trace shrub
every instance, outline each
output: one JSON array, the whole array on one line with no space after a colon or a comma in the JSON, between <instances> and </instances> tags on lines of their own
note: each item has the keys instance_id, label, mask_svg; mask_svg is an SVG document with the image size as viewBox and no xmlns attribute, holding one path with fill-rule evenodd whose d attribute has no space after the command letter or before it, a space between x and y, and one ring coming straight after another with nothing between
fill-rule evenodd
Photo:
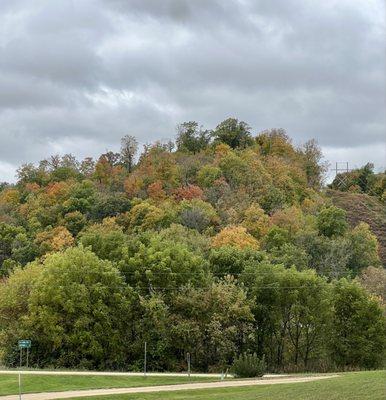
<instances>
[{"instance_id":1,"label":"shrub","mask_svg":"<svg viewBox=\"0 0 386 400\"><path fill-rule=\"evenodd\" d=\"M249 354L244 353L234 360L234 362L232 366L231 371L236 377L245 378L260 377L264 374L266 367L264 356L261 359L257 357L256 353Z\"/></svg>"}]
</instances>

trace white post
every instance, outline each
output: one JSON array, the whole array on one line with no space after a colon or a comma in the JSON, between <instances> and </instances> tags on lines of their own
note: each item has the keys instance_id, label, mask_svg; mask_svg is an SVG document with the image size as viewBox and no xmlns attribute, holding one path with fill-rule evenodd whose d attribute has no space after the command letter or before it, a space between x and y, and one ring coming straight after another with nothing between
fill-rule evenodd
<instances>
[{"instance_id":1,"label":"white post","mask_svg":"<svg viewBox=\"0 0 386 400\"><path fill-rule=\"evenodd\" d=\"M147 342L145 342L144 347L144 377L146 377L147 367Z\"/></svg>"},{"instance_id":2,"label":"white post","mask_svg":"<svg viewBox=\"0 0 386 400\"><path fill-rule=\"evenodd\" d=\"M187 356L188 371L188 375L190 378L191 368L191 361L190 354L188 351Z\"/></svg>"},{"instance_id":3,"label":"white post","mask_svg":"<svg viewBox=\"0 0 386 400\"><path fill-rule=\"evenodd\" d=\"M21 387L21 372L19 371L18 379L19 387L19 400L22 400Z\"/></svg>"}]
</instances>

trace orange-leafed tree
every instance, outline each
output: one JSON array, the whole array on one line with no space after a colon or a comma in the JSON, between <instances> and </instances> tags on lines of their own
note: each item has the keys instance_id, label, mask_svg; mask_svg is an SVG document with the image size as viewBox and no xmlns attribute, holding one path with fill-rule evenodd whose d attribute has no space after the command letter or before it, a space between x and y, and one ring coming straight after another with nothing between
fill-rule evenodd
<instances>
[{"instance_id":1,"label":"orange-leafed tree","mask_svg":"<svg viewBox=\"0 0 386 400\"><path fill-rule=\"evenodd\" d=\"M165 199L166 198L166 194L164 190L163 189L163 185L162 181L158 180L148 186L147 191L148 195L152 200L157 201L161 201Z\"/></svg>"},{"instance_id":2,"label":"orange-leafed tree","mask_svg":"<svg viewBox=\"0 0 386 400\"><path fill-rule=\"evenodd\" d=\"M193 185L187 185L189 186L181 187L175 190L174 195L175 199L178 201L187 200L198 199L202 199L203 195L203 191L199 186Z\"/></svg>"}]
</instances>

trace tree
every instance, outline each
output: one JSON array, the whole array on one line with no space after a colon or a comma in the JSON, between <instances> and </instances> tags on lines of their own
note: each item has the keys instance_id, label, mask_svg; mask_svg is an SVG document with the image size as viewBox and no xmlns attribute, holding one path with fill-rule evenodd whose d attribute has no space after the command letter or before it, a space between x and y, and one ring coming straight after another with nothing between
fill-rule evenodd
<instances>
[{"instance_id":1,"label":"tree","mask_svg":"<svg viewBox=\"0 0 386 400\"><path fill-rule=\"evenodd\" d=\"M346 233L348 228L348 224L346 218L346 214L345 210L338 208L334 206L330 206L322 209L317 217L317 223L318 229L320 234L329 237L336 236L340 236Z\"/></svg>"},{"instance_id":2,"label":"tree","mask_svg":"<svg viewBox=\"0 0 386 400\"><path fill-rule=\"evenodd\" d=\"M364 193L382 198L382 194L385 188L385 173L374 174L374 166L372 163L368 163L359 169L354 169L348 172L339 173L331 184L330 187L337 190Z\"/></svg>"},{"instance_id":3,"label":"tree","mask_svg":"<svg viewBox=\"0 0 386 400\"><path fill-rule=\"evenodd\" d=\"M70 232L64 226L59 226L54 228L48 229L44 231L37 234L35 241L36 245L38 245L40 254L43 255L50 252L54 252L62 250L72 246L74 243L74 239Z\"/></svg>"},{"instance_id":4,"label":"tree","mask_svg":"<svg viewBox=\"0 0 386 400\"><path fill-rule=\"evenodd\" d=\"M380 266L380 261L378 253L378 244L376 236L372 233L368 224L360 222L348 235L351 246L351 256L349 260L349 266L356 276L361 270L370 266Z\"/></svg>"},{"instance_id":5,"label":"tree","mask_svg":"<svg viewBox=\"0 0 386 400\"><path fill-rule=\"evenodd\" d=\"M332 357L339 367L372 368L376 368L380 366L383 361L386 340L385 319L382 314L382 310L377 300L368 296L364 290L356 283L342 279L335 284L334 293L334 300L333 331L331 347Z\"/></svg>"},{"instance_id":6,"label":"tree","mask_svg":"<svg viewBox=\"0 0 386 400\"><path fill-rule=\"evenodd\" d=\"M291 141L284 128L273 128L262 132L256 137L256 141L259 145L261 154L265 156L270 156L274 155L291 159L296 155L295 150L292 145Z\"/></svg>"},{"instance_id":7,"label":"tree","mask_svg":"<svg viewBox=\"0 0 386 400\"><path fill-rule=\"evenodd\" d=\"M202 189L198 186L194 185L187 185L189 186L181 187L179 188L174 191L174 195L176 200L179 201L186 199L187 200L198 199L202 199L203 195L203 193Z\"/></svg>"},{"instance_id":8,"label":"tree","mask_svg":"<svg viewBox=\"0 0 386 400\"><path fill-rule=\"evenodd\" d=\"M24 268L17 267L11 274L8 279L0 281L0 360L1 364L15 367L19 365L19 352L17 346L17 341L22 337L30 337L30 334L25 323L29 310L29 303L30 295L44 267L38 263L30 263Z\"/></svg>"},{"instance_id":9,"label":"tree","mask_svg":"<svg viewBox=\"0 0 386 400\"><path fill-rule=\"evenodd\" d=\"M20 184L32 183L36 183L40 185L43 185L47 183L49 179L47 171L42 167L36 167L30 163L28 164L23 164L17 171L17 177Z\"/></svg>"},{"instance_id":10,"label":"tree","mask_svg":"<svg viewBox=\"0 0 386 400\"><path fill-rule=\"evenodd\" d=\"M128 241L128 237L123 233L122 228L115 223L114 219L110 218L105 218L101 224L93 224L80 234L80 242L85 248L89 247L98 257L104 260L117 261L121 260L124 251L125 245Z\"/></svg>"},{"instance_id":11,"label":"tree","mask_svg":"<svg viewBox=\"0 0 386 400\"><path fill-rule=\"evenodd\" d=\"M306 251L309 260L308 265L316 270L320 274L330 278L331 279L337 279L342 277L346 277L350 275L350 269L349 262L352 252L350 241L345 237L340 236L331 238L319 235L315 232L306 232L298 232L295 243Z\"/></svg>"},{"instance_id":12,"label":"tree","mask_svg":"<svg viewBox=\"0 0 386 400\"><path fill-rule=\"evenodd\" d=\"M301 271L307 269L310 264L310 257L304 249L299 246L295 245L291 243L285 243L279 247L275 247L271 248L269 255L270 260L275 264L280 264L288 268L295 266L297 270Z\"/></svg>"},{"instance_id":13,"label":"tree","mask_svg":"<svg viewBox=\"0 0 386 400\"><path fill-rule=\"evenodd\" d=\"M235 118L228 118L219 124L213 132L214 141L220 143L224 143L228 145L233 149L238 148L244 148L250 146L253 142L253 140L250 131L251 128L243 121L239 121Z\"/></svg>"},{"instance_id":14,"label":"tree","mask_svg":"<svg viewBox=\"0 0 386 400\"><path fill-rule=\"evenodd\" d=\"M323 155L320 147L315 139L311 139L304 144L300 150L300 152L304 159L305 165L304 165L307 178L308 185L313 188L318 189L321 187L323 181L324 175L327 171L328 165L322 161Z\"/></svg>"},{"instance_id":15,"label":"tree","mask_svg":"<svg viewBox=\"0 0 386 400\"><path fill-rule=\"evenodd\" d=\"M131 172L133 168L135 156L137 152L138 148L138 143L137 139L133 136L129 135L125 135L121 140L121 150L120 155L121 161L128 171L129 172Z\"/></svg>"},{"instance_id":16,"label":"tree","mask_svg":"<svg viewBox=\"0 0 386 400\"><path fill-rule=\"evenodd\" d=\"M249 338L252 332L252 325L253 317L244 291L230 278L210 285L205 288L187 288L173 297L171 307L173 313L171 317L170 332L173 342L174 351L182 358L186 350L190 352L194 365L201 370L207 371L214 368L223 370L230 365L234 357L247 346Z\"/></svg>"},{"instance_id":17,"label":"tree","mask_svg":"<svg viewBox=\"0 0 386 400\"><path fill-rule=\"evenodd\" d=\"M224 246L212 249L209 254L209 260L212 273L216 276L220 276L233 275L237 277L247 266L254 265L260 262L265 258L264 253L260 252L248 247L242 249L231 246Z\"/></svg>"},{"instance_id":18,"label":"tree","mask_svg":"<svg viewBox=\"0 0 386 400\"><path fill-rule=\"evenodd\" d=\"M217 167L209 165L205 165L207 166L204 166L198 171L197 176L197 180L200 185L205 188L209 188L213 185L215 181L221 177L221 169Z\"/></svg>"},{"instance_id":19,"label":"tree","mask_svg":"<svg viewBox=\"0 0 386 400\"><path fill-rule=\"evenodd\" d=\"M258 249L259 245L258 241L251 235L247 231L245 227L239 226L229 226L220 231L212 240L212 246L215 248L223 246L234 246L240 248L245 248L249 247L254 249Z\"/></svg>"},{"instance_id":20,"label":"tree","mask_svg":"<svg viewBox=\"0 0 386 400\"><path fill-rule=\"evenodd\" d=\"M302 360L303 366L307 366L310 361L323 353L322 349L326 346L326 338L330 316L329 312L331 308L329 303L328 284L312 270L298 271L294 268L286 269L280 265L273 265L264 260L259 263L247 266L243 272L241 278L252 304L251 308L255 319L256 351L259 356L264 355L271 368L281 368L291 361L297 365Z\"/></svg>"},{"instance_id":21,"label":"tree","mask_svg":"<svg viewBox=\"0 0 386 400\"><path fill-rule=\"evenodd\" d=\"M166 192L163 189L163 185L162 181L158 180L148 186L147 191L148 195L152 200L157 201L161 201L165 200L166 196Z\"/></svg>"},{"instance_id":22,"label":"tree","mask_svg":"<svg viewBox=\"0 0 386 400\"><path fill-rule=\"evenodd\" d=\"M129 222L129 227L133 230L137 231L141 231L149 229L157 229L164 228L170 225L172 222L176 222L177 218L176 215L176 211L169 203L161 204L157 206L147 200L139 202L132 207L128 214Z\"/></svg>"},{"instance_id":23,"label":"tree","mask_svg":"<svg viewBox=\"0 0 386 400\"><path fill-rule=\"evenodd\" d=\"M79 169L82 174L86 177L90 178L93 174L95 170L95 162L92 157L86 157L81 163Z\"/></svg>"},{"instance_id":24,"label":"tree","mask_svg":"<svg viewBox=\"0 0 386 400\"><path fill-rule=\"evenodd\" d=\"M264 247L269 251L273 249L279 249L286 244L291 242L291 240L290 233L286 229L273 225L268 231L265 237L264 238Z\"/></svg>"},{"instance_id":25,"label":"tree","mask_svg":"<svg viewBox=\"0 0 386 400\"><path fill-rule=\"evenodd\" d=\"M67 199L63 203L63 212L67 213L77 211L81 212L83 214L89 214L92 210L96 203L100 198L97 194L96 188L93 183L89 180L84 180L80 182L72 185L68 189L68 195Z\"/></svg>"},{"instance_id":26,"label":"tree","mask_svg":"<svg viewBox=\"0 0 386 400\"><path fill-rule=\"evenodd\" d=\"M43 262L43 268L31 292L28 304L29 310L25 325L34 344L31 354L32 363L42 366L55 364L59 367L108 369L122 367L126 361L126 336L131 323L130 312L132 297L130 289L126 286L118 270L113 267L110 262L101 260L89 250L79 247L51 255Z\"/></svg>"},{"instance_id":27,"label":"tree","mask_svg":"<svg viewBox=\"0 0 386 400\"><path fill-rule=\"evenodd\" d=\"M171 226L165 229L162 229L157 235L159 240L172 241L186 245L188 248L196 254L206 254L210 248L210 244L205 236L200 234L197 230L188 228L184 226L177 224L171 224Z\"/></svg>"},{"instance_id":28,"label":"tree","mask_svg":"<svg viewBox=\"0 0 386 400\"><path fill-rule=\"evenodd\" d=\"M194 154L204 149L208 146L210 140L210 136L208 131L202 129L202 127L199 127L198 123L194 121L187 122L178 125L177 131L178 130L176 142L178 151L190 152Z\"/></svg>"},{"instance_id":29,"label":"tree","mask_svg":"<svg viewBox=\"0 0 386 400\"><path fill-rule=\"evenodd\" d=\"M12 257L13 250L16 239L19 234L23 234L26 231L21 227L14 226L1 222L0 223L0 269L4 260Z\"/></svg>"},{"instance_id":30,"label":"tree","mask_svg":"<svg viewBox=\"0 0 386 400\"><path fill-rule=\"evenodd\" d=\"M67 229L73 236L77 236L79 232L83 229L87 222L86 218L81 212L77 211L73 211L64 215L64 219L63 224Z\"/></svg>"},{"instance_id":31,"label":"tree","mask_svg":"<svg viewBox=\"0 0 386 400\"><path fill-rule=\"evenodd\" d=\"M208 276L208 264L202 255L195 253L191 250L185 244L167 240L160 240L159 235L154 235L146 243L141 243L133 255L127 254L118 264L119 268L129 284L137 288L139 292L144 294L159 293L163 293L165 297L173 296L174 290L183 286L192 285L203 285Z\"/></svg>"},{"instance_id":32,"label":"tree","mask_svg":"<svg viewBox=\"0 0 386 400\"><path fill-rule=\"evenodd\" d=\"M92 218L97 221L100 221L108 217L114 217L122 213L129 211L131 207L131 202L124 193L118 192L114 192L110 193L100 194L94 201L90 208L90 212L89 213Z\"/></svg>"},{"instance_id":33,"label":"tree","mask_svg":"<svg viewBox=\"0 0 386 400\"><path fill-rule=\"evenodd\" d=\"M175 357L173 352L175 349L174 342L175 338L171 335L170 328L171 324L170 311L170 306L166 303L162 295L157 293L153 293L149 296L140 296L135 305L136 309L136 317L134 321L135 326L132 332L132 337L128 344L129 350L133 355L132 359L130 360L131 368L137 370L143 368L143 352L145 341L147 345L147 366L148 370L160 371L164 370L168 371L176 368L175 361Z\"/></svg>"},{"instance_id":34,"label":"tree","mask_svg":"<svg viewBox=\"0 0 386 400\"><path fill-rule=\"evenodd\" d=\"M269 228L270 224L269 217L265 214L263 209L257 204L251 204L245 211L243 220L242 224L247 230L251 234L257 239L261 239L264 235L265 236Z\"/></svg>"},{"instance_id":35,"label":"tree","mask_svg":"<svg viewBox=\"0 0 386 400\"><path fill-rule=\"evenodd\" d=\"M210 224L217 225L219 221L219 219L215 210L211 204L204 201L198 198L194 198L190 200L182 200L179 205L180 211L179 213L180 223L185 226L192 229L196 229L201 232L208 228Z\"/></svg>"}]
</instances>

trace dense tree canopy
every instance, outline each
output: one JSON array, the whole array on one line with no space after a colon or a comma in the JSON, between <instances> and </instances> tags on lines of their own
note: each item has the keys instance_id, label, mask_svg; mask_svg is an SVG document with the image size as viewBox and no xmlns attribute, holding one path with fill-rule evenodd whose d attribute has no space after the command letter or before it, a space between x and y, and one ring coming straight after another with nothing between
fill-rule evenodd
<instances>
[{"instance_id":1,"label":"dense tree canopy","mask_svg":"<svg viewBox=\"0 0 386 400\"><path fill-rule=\"evenodd\" d=\"M270 371L329 370L337 368L376 368L384 362L385 294L383 289L384 271L379 258L377 240L367 223L349 225L345 211L332 205L322 190L325 167L320 149L314 140L295 148L284 129L273 129L254 135L247 123L230 117L211 131L192 121L179 124L175 148L171 141L146 145L139 157L137 140L128 134L122 139L120 152L107 151L96 160L88 158L78 162L72 155L52 156L36 165L26 164L19 168L17 184L0 184L0 363L11 366L17 364L17 339L32 338L31 361L33 366L137 370L142 368L144 342L148 343L148 368L159 370L181 370L186 368L186 352L191 354L193 368L201 371L226 370L235 358L245 352L264 356ZM382 199L385 181L368 166L344 176L346 185L339 190L371 192Z\"/></svg>"}]
</instances>

